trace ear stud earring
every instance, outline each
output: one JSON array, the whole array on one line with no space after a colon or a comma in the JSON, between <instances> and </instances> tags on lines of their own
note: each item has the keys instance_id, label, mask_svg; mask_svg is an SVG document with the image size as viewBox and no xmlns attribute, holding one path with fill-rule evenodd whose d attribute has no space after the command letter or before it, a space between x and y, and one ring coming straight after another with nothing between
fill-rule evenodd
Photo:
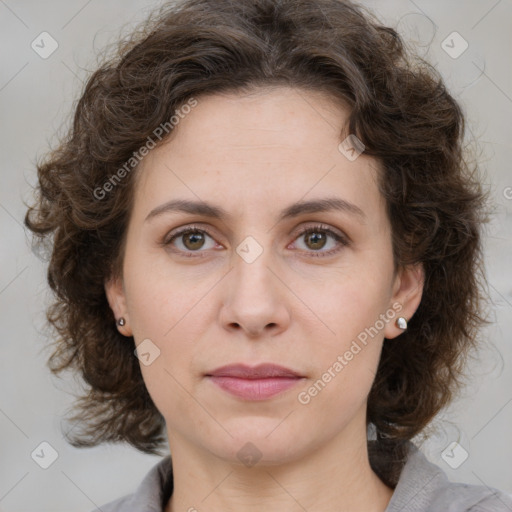
<instances>
[{"instance_id":1,"label":"ear stud earring","mask_svg":"<svg viewBox=\"0 0 512 512\"><path fill-rule=\"evenodd\" d=\"M121 317L117 322L117 325L120 326L124 326L126 322L124 318L125 317Z\"/></svg>"},{"instance_id":2,"label":"ear stud earring","mask_svg":"<svg viewBox=\"0 0 512 512\"><path fill-rule=\"evenodd\" d=\"M405 331L407 328L407 322L406 318L402 317L398 317L396 321L396 326L400 329Z\"/></svg>"}]
</instances>

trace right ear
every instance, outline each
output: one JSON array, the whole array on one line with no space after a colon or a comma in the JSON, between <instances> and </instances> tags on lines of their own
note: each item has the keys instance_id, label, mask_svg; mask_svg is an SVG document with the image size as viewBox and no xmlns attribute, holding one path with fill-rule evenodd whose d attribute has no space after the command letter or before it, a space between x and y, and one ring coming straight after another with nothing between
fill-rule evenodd
<instances>
[{"instance_id":1,"label":"right ear","mask_svg":"<svg viewBox=\"0 0 512 512\"><path fill-rule=\"evenodd\" d=\"M112 277L105 282L104 286L106 295L108 302L116 320L116 326L120 333L128 337L133 335L130 325L130 321L127 308L125 292L122 278L118 277ZM122 327L118 322L120 318L124 318L125 322Z\"/></svg>"}]
</instances>

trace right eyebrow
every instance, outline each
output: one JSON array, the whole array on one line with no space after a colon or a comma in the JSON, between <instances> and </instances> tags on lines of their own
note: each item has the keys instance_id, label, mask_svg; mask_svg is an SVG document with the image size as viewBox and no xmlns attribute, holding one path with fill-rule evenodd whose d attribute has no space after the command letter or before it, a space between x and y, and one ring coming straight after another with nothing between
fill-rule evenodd
<instances>
[{"instance_id":1,"label":"right eyebrow","mask_svg":"<svg viewBox=\"0 0 512 512\"><path fill-rule=\"evenodd\" d=\"M145 222L150 220L155 217L170 212L183 212L193 214L224 220L231 217L224 208L202 201L193 201L180 199L176 199L165 203L153 209L146 217Z\"/></svg>"}]
</instances>

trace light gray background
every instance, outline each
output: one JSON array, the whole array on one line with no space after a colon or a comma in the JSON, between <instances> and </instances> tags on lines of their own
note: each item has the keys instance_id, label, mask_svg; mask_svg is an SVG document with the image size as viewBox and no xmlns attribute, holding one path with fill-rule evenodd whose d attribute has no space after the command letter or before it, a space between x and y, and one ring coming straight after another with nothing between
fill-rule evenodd
<instances>
[{"instance_id":1,"label":"light gray background","mask_svg":"<svg viewBox=\"0 0 512 512\"><path fill-rule=\"evenodd\" d=\"M97 53L108 43L114 41L123 25L126 31L158 3L148 0L71 0L0 0L0 145L0 330L1 334L0 387L0 511L84 512L134 490L148 470L160 459L127 447L111 445L79 450L67 444L61 434L61 420L72 401L71 391L79 388L70 377L54 378L46 367L48 333L44 331L44 307L48 297L44 266L31 252L21 221L35 181L34 157L43 154L59 129L61 134L84 79L95 66ZM480 141L483 163L497 208L486 239L486 263L493 302L493 324L485 331L486 349L471 365L469 384L463 396L436 421L437 431L422 447L430 459L441 466L452 480L498 487L512 493L512 351L510 331L512 327L512 187L510 130L512 113L512 69L510 58L512 43L512 4L511 0L432 1L412 0L366 1L382 20L416 42L417 50L437 66L467 113L471 130ZM470 455L458 469L451 469L440 456L451 441L458 441ZM58 451L58 458L47 470L39 468L30 455L44 440ZM45 30L58 42L58 50L44 60L31 49L31 42ZM455 60L440 45L455 30L470 44L467 50Z\"/></svg>"}]
</instances>

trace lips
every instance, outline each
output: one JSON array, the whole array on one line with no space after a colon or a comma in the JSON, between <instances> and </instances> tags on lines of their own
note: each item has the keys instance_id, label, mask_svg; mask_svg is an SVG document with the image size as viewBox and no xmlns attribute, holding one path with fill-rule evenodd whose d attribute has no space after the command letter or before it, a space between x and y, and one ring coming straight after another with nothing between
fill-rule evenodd
<instances>
[{"instance_id":1,"label":"lips","mask_svg":"<svg viewBox=\"0 0 512 512\"><path fill-rule=\"evenodd\" d=\"M223 377L231 377L245 379L260 379L280 377L287 378L302 377L297 372L278 365L270 364L263 364L253 367L241 364L234 364L221 367L211 372L208 376Z\"/></svg>"},{"instance_id":2,"label":"lips","mask_svg":"<svg viewBox=\"0 0 512 512\"><path fill-rule=\"evenodd\" d=\"M289 389L300 381L305 377L294 371L284 367L272 364L263 364L253 367L242 364L236 364L220 367L205 376L225 392L245 400L263 400L268 399Z\"/></svg>"}]
</instances>

